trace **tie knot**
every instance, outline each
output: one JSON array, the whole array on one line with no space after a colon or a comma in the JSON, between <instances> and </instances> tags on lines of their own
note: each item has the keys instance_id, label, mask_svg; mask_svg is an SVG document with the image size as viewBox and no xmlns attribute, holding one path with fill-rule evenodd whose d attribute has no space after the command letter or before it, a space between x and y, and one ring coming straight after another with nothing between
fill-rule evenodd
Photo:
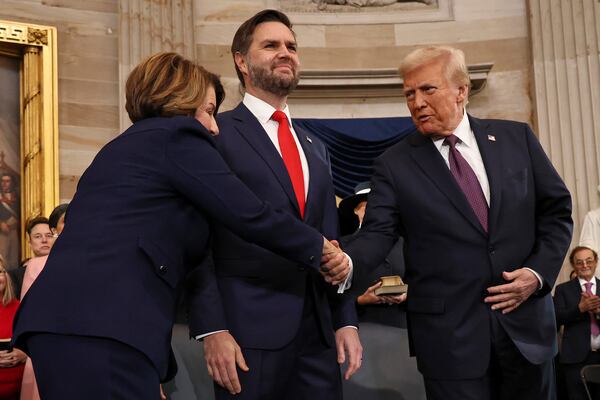
<instances>
[{"instance_id":1,"label":"tie knot","mask_svg":"<svg viewBox=\"0 0 600 400\"><path fill-rule=\"evenodd\" d=\"M287 122L287 117L285 113L282 111L278 110L276 111L275 111L271 117L271 119L281 124L283 120Z\"/></svg>"},{"instance_id":2,"label":"tie knot","mask_svg":"<svg viewBox=\"0 0 600 400\"><path fill-rule=\"evenodd\" d=\"M452 148L454 148L459 139L455 135L451 134L452 135L448 136L444 139L444 144L446 144Z\"/></svg>"},{"instance_id":3,"label":"tie knot","mask_svg":"<svg viewBox=\"0 0 600 400\"><path fill-rule=\"evenodd\" d=\"M591 292L591 290L593 283L591 282L587 282L585 283L584 284L584 285L586 289L587 292Z\"/></svg>"}]
</instances>

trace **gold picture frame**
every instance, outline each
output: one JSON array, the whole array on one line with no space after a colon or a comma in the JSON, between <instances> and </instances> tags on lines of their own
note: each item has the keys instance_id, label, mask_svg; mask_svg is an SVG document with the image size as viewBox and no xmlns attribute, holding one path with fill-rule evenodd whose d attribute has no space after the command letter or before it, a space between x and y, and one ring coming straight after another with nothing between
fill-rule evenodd
<instances>
[{"instance_id":1,"label":"gold picture frame","mask_svg":"<svg viewBox=\"0 0 600 400\"><path fill-rule=\"evenodd\" d=\"M59 200L58 137L58 104L57 89L58 85L57 68L57 31L55 27L18 22L0 20L0 56L20 59L19 79L20 83L20 110L19 115L20 151L20 239L21 259L29 257L29 248L26 244L25 235L25 224L28 219L39 215L48 216Z\"/></svg>"}]
</instances>

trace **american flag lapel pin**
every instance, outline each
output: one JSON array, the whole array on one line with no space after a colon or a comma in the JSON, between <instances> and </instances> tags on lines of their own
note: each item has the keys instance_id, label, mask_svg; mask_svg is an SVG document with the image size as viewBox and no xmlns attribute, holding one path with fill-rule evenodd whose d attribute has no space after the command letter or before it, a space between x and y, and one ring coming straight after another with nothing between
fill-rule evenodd
<instances>
[{"instance_id":1,"label":"american flag lapel pin","mask_svg":"<svg viewBox=\"0 0 600 400\"><path fill-rule=\"evenodd\" d=\"M494 142L496 141L496 137L493 135L487 135L488 140Z\"/></svg>"},{"instance_id":2,"label":"american flag lapel pin","mask_svg":"<svg viewBox=\"0 0 600 400\"><path fill-rule=\"evenodd\" d=\"M306 136L306 140L310 143L312 144L312 139L310 137Z\"/></svg>"}]
</instances>

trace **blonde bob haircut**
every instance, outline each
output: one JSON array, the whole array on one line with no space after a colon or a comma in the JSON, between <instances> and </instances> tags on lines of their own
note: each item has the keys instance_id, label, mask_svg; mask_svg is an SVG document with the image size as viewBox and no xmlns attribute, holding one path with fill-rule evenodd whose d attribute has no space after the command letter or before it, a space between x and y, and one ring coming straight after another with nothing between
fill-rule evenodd
<instances>
[{"instance_id":1,"label":"blonde bob haircut","mask_svg":"<svg viewBox=\"0 0 600 400\"><path fill-rule=\"evenodd\" d=\"M0 254L0 269L5 275L5 287L4 292L2 296L2 305L5 306L12 302L16 297L11 277L6 269L6 263L3 257Z\"/></svg>"},{"instance_id":2,"label":"blonde bob haircut","mask_svg":"<svg viewBox=\"0 0 600 400\"><path fill-rule=\"evenodd\" d=\"M210 80L207 71L200 65L174 52L161 52L153 55L143 61L132 70L126 82L126 110L130 119L134 123L146 118L185 115L193 116L205 97Z\"/></svg>"},{"instance_id":3,"label":"blonde bob haircut","mask_svg":"<svg viewBox=\"0 0 600 400\"><path fill-rule=\"evenodd\" d=\"M429 46L431 47L418 48L407 55L402 61L399 67L400 76L404 78L406 74L415 69L424 65L438 60L439 59L443 60L445 64L444 68L446 76L448 80L461 86L465 85L470 86L470 80L464 54L461 50L447 46Z\"/></svg>"}]
</instances>

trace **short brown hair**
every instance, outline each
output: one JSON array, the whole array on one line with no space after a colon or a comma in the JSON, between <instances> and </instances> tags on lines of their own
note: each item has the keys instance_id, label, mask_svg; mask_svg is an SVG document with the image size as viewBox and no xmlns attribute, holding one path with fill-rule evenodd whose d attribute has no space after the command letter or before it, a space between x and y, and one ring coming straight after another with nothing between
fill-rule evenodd
<instances>
[{"instance_id":1,"label":"short brown hair","mask_svg":"<svg viewBox=\"0 0 600 400\"><path fill-rule=\"evenodd\" d=\"M253 39L253 35L258 25L267 22L279 22L286 26L290 30L294 37L296 36L292 28L292 24L288 17L283 13L277 10L269 9L261 11L246 21L239 27L234 36L231 47L231 53L234 58L234 64L238 78L243 86L245 86L243 75L235 62L235 54L240 53L243 57L247 54Z\"/></svg>"},{"instance_id":2,"label":"short brown hair","mask_svg":"<svg viewBox=\"0 0 600 400\"><path fill-rule=\"evenodd\" d=\"M28 235L30 235L32 230L36 225L41 224L45 224L49 225L49 221L47 218L42 216L38 216L31 219L27 222L26 227L26 231Z\"/></svg>"},{"instance_id":3,"label":"short brown hair","mask_svg":"<svg viewBox=\"0 0 600 400\"><path fill-rule=\"evenodd\" d=\"M5 306L17 298L14 289L11 277L6 268L6 263L3 257L0 254L0 269L4 271L6 284L5 285L4 293L2 295L2 305Z\"/></svg>"},{"instance_id":4,"label":"short brown hair","mask_svg":"<svg viewBox=\"0 0 600 400\"><path fill-rule=\"evenodd\" d=\"M584 250L588 250L592 252L593 254L594 260L596 261L598 260L598 256L597 252L593 249L586 246L577 246L570 252L569 257L569 261L572 266L574 265L574 258L576 254L580 251Z\"/></svg>"},{"instance_id":5,"label":"short brown hair","mask_svg":"<svg viewBox=\"0 0 600 400\"><path fill-rule=\"evenodd\" d=\"M446 74L446 78L451 82L461 85L470 85L470 80L468 70L465 59L464 51L448 46L429 46L414 50L403 59L399 67L400 76L404 78L406 74L416 68L440 58L444 58L445 62L444 69Z\"/></svg>"},{"instance_id":6,"label":"short brown hair","mask_svg":"<svg viewBox=\"0 0 600 400\"><path fill-rule=\"evenodd\" d=\"M198 64L172 52L161 52L153 55L143 61L132 70L126 82L126 109L130 119L134 123L142 119L161 116L165 117L179 115L193 115L205 97L208 80L206 70Z\"/></svg>"}]
</instances>

